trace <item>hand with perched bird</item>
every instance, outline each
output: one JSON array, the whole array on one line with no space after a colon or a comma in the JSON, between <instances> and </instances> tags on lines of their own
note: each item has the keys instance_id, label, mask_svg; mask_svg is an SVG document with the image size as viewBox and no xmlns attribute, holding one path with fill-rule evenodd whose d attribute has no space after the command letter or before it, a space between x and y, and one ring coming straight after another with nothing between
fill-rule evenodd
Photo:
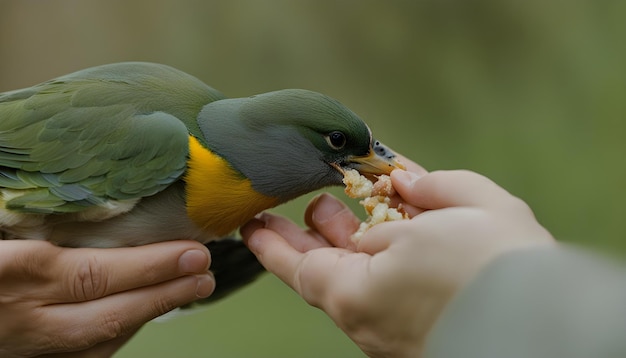
<instances>
[{"instance_id":1,"label":"hand with perched bird","mask_svg":"<svg viewBox=\"0 0 626 358\"><path fill-rule=\"evenodd\" d=\"M320 188L342 184L344 171L354 169L367 176L386 174L401 166L394 153L375 139L367 125L353 112L332 98L307 90L287 89L244 98L229 99L194 77L166 65L132 62L99 66L57 78L32 87L0 94L0 233L3 239L30 239L47 241L61 247L84 248L113 248L144 245L177 239L194 240L206 245L211 253L211 268L217 284L209 300L219 298L256 277L263 268L239 240L229 238L230 234L260 212Z\"/></svg>"}]
</instances>

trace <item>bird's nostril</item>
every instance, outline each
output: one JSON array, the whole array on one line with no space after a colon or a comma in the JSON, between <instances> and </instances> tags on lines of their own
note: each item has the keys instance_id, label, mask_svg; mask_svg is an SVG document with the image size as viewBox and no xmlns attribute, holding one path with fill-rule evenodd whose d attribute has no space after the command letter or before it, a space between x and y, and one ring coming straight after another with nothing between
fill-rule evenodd
<instances>
[{"instance_id":1,"label":"bird's nostril","mask_svg":"<svg viewBox=\"0 0 626 358\"><path fill-rule=\"evenodd\" d=\"M380 142L376 142L374 147L374 151L378 154L382 156L386 155L387 151L385 147L380 144Z\"/></svg>"},{"instance_id":2,"label":"bird's nostril","mask_svg":"<svg viewBox=\"0 0 626 358\"><path fill-rule=\"evenodd\" d=\"M395 153L394 153L386 148L380 141L375 141L374 146L374 152L378 155L387 159L392 159L396 157Z\"/></svg>"}]
</instances>

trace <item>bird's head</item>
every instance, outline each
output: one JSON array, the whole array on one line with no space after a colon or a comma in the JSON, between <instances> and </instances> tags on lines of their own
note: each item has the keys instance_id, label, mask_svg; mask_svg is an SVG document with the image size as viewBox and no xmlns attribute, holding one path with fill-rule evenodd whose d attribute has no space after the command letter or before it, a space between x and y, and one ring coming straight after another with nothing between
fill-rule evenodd
<instances>
[{"instance_id":1,"label":"bird's head","mask_svg":"<svg viewBox=\"0 0 626 358\"><path fill-rule=\"evenodd\" d=\"M393 152L374 139L368 126L353 112L334 99L312 91L289 89L257 95L247 98L221 100L205 105L198 118L198 123L208 148L228 161L231 166L251 181L253 189L261 193L285 201L326 186L342 184L343 172L348 169L354 169L367 176L386 174L401 166Z\"/></svg>"}]
</instances>

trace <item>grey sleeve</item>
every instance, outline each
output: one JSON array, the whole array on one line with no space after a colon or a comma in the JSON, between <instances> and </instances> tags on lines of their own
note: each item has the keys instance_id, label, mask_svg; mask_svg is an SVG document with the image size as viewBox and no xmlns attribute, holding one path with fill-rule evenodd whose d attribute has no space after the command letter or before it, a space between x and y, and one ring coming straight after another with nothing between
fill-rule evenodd
<instances>
[{"instance_id":1,"label":"grey sleeve","mask_svg":"<svg viewBox=\"0 0 626 358\"><path fill-rule=\"evenodd\" d=\"M507 254L497 259L487 267L451 301L427 338L424 357L431 358L539 358L609 358L626 358L626 268L615 262L564 245L559 247L526 250Z\"/></svg>"}]
</instances>

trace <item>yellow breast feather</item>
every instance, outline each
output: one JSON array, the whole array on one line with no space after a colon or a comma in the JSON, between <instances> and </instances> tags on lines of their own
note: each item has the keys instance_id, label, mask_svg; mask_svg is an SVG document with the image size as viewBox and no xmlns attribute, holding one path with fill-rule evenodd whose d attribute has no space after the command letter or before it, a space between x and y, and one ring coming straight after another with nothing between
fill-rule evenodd
<instances>
[{"instance_id":1,"label":"yellow breast feather","mask_svg":"<svg viewBox=\"0 0 626 358\"><path fill-rule=\"evenodd\" d=\"M186 186L186 203L188 216L200 227L217 236L224 236L230 233L262 211L277 205L278 199L257 193L252 187L251 182L231 167L224 159L202 146L196 138L189 136L189 155L187 172L185 176Z\"/></svg>"}]
</instances>

